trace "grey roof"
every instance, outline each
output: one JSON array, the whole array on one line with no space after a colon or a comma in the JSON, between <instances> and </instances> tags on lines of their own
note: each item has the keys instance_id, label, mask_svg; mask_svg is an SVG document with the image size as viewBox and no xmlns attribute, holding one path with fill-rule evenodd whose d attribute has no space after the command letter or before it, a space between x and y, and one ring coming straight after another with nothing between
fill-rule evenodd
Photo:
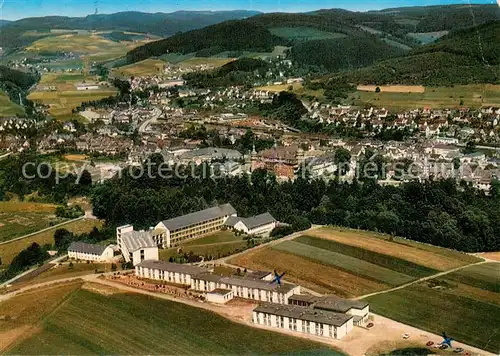
<instances>
[{"instance_id":1,"label":"grey roof","mask_svg":"<svg viewBox=\"0 0 500 356\"><path fill-rule=\"evenodd\" d=\"M363 309L369 305L367 302L359 300L349 300L340 298L333 296L327 296L325 297L318 298L314 304L314 308L319 309L328 310L332 311L346 313L350 308L359 309Z\"/></svg>"},{"instance_id":2,"label":"grey roof","mask_svg":"<svg viewBox=\"0 0 500 356\"><path fill-rule=\"evenodd\" d=\"M102 254L106 248L106 246L102 246L98 245L85 243L81 242L72 242L68 248L68 251L84 253L100 255L102 255Z\"/></svg>"},{"instance_id":3,"label":"grey roof","mask_svg":"<svg viewBox=\"0 0 500 356\"><path fill-rule=\"evenodd\" d=\"M276 283L271 284L269 281L258 280L251 278L240 277L232 276L230 277L220 276L213 274L205 273L203 274L196 275L192 278L208 281L222 283L227 285L236 286L240 286L250 288L279 292L283 293L287 293L296 287L296 285L287 283L282 283L281 286Z\"/></svg>"},{"instance_id":4,"label":"grey roof","mask_svg":"<svg viewBox=\"0 0 500 356\"><path fill-rule=\"evenodd\" d=\"M151 237L151 231L132 231L126 233L122 235L122 239L129 252L132 252L141 249L141 248L156 247L156 245Z\"/></svg>"},{"instance_id":5,"label":"grey roof","mask_svg":"<svg viewBox=\"0 0 500 356\"><path fill-rule=\"evenodd\" d=\"M367 302L359 300L350 300L341 298L334 296L327 296L319 297L307 295L299 295L295 294L289 297L289 301L299 301L307 303L313 306L313 308L318 309L337 312L344 313L352 308L357 309L363 309L369 305Z\"/></svg>"},{"instance_id":6,"label":"grey roof","mask_svg":"<svg viewBox=\"0 0 500 356\"><path fill-rule=\"evenodd\" d=\"M227 220L225 224L227 226L233 227L240 221L250 230L261 226L276 222L276 219L269 213L267 212L265 213L248 218L232 217Z\"/></svg>"},{"instance_id":7,"label":"grey roof","mask_svg":"<svg viewBox=\"0 0 500 356\"><path fill-rule=\"evenodd\" d=\"M254 271L250 273L246 276L246 277L250 279L254 279L261 280L269 275L272 275L272 272L262 271Z\"/></svg>"},{"instance_id":8,"label":"grey roof","mask_svg":"<svg viewBox=\"0 0 500 356\"><path fill-rule=\"evenodd\" d=\"M269 303L268 303L257 306L253 311L265 313L286 317L315 322L335 326L342 326L354 317L348 315L327 311L317 310L307 307Z\"/></svg>"},{"instance_id":9,"label":"grey roof","mask_svg":"<svg viewBox=\"0 0 500 356\"><path fill-rule=\"evenodd\" d=\"M156 269L171 272L175 272L192 275L198 274L204 271L202 268L195 266L184 264L171 263L169 262L154 260L145 260L140 263L136 266L152 269Z\"/></svg>"},{"instance_id":10,"label":"grey roof","mask_svg":"<svg viewBox=\"0 0 500 356\"><path fill-rule=\"evenodd\" d=\"M232 290L226 289L224 289L218 288L208 293L211 294L226 295L231 292L232 292Z\"/></svg>"},{"instance_id":11,"label":"grey roof","mask_svg":"<svg viewBox=\"0 0 500 356\"><path fill-rule=\"evenodd\" d=\"M171 231L177 230L198 223L218 218L225 216L229 216L238 213L229 203L210 208L200 211L181 216L167 220L162 221L164 226Z\"/></svg>"}]
</instances>

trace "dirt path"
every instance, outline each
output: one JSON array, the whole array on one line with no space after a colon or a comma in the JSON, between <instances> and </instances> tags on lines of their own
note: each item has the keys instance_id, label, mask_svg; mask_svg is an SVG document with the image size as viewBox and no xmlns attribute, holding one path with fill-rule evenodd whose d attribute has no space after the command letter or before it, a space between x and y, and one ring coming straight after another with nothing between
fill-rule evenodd
<instances>
[{"instance_id":1,"label":"dirt path","mask_svg":"<svg viewBox=\"0 0 500 356\"><path fill-rule=\"evenodd\" d=\"M375 292L354 298L352 299L357 300L362 299L376 295L383 294L402 289L415 284L425 281L440 277L466 268L473 266L484 264L490 261L481 261L479 262L459 267L432 275L418 279L413 281L393 288L381 291Z\"/></svg>"},{"instance_id":2,"label":"dirt path","mask_svg":"<svg viewBox=\"0 0 500 356\"><path fill-rule=\"evenodd\" d=\"M3 242L0 242L0 245L11 243L15 241L21 240L50 230L56 229L60 227L80 220L85 219L85 215L78 218L66 221L59 224L48 227L29 234Z\"/></svg>"}]
</instances>

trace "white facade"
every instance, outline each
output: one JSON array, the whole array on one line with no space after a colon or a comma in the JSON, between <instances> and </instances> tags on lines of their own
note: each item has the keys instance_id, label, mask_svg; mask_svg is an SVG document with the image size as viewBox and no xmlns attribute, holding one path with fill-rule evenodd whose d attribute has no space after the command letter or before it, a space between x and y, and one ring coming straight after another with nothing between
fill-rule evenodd
<instances>
[{"instance_id":1,"label":"white facade","mask_svg":"<svg viewBox=\"0 0 500 356\"><path fill-rule=\"evenodd\" d=\"M337 339L341 339L353 329L353 318L348 319L343 325L332 325L327 323L304 320L299 317L296 318L255 311L253 311L253 322L257 324L288 330L305 333L318 336Z\"/></svg>"},{"instance_id":2,"label":"white facade","mask_svg":"<svg viewBox=\"0 0 500 356\"><path fill-rule=\"evenodd\" d=\"M219 289L228 289L233 291L235 297L264 302L270 302L280 304L288 304L288 298L294 294L300 294L300 286L285 284L281 287L275 285L271 286L268 281L252 281L241 278L225 277L217 278L213 278L213 280L206 280L206 278L201 278L197 276L193 276L191 280L191 289L202 292L210 292ZM246 285L251 283L253 286Z\"/></svg>"},{"instance_id":3,"label":"white facade","mask_svg":"<svg viewBox=\"0 0 500 356\"><path fill-rule=\"evenodd\" d=\"M233 299L234 295L233 291L231 290L215 290L215 291L207 293L206 296L206 301L217 304L224 304Z\"/></svg>"},{"instance_id":4,"label":"white facade","mask_svg":"<svg viewBox=\"0 0 500 356\"><path fill-rule=\"evenodd\" d=\"M101 254L79 251L74 251L68 250L68 257L73 259L90 261L99 262L109 262L113 260L114 253L112 248L109 246L105 248L105 249Z\"/></svg>"},{"instance_id":5,"label":"white facade","mask_svg":"<svg viewBox=\"0 0 500 356\"><path fill-rule=\"evenodd\" d=\"M234 225L234 229L237 230L242 231L247 234L254 235L263 235L268 234L276 227L277 223L276 221L260 226L255 227L253 228L249 228L245 225L243 221L240 220L239 222Z\"/></svg>"},{"instance_id":6,"label":"white facade","mask_svg":"<svg viewBox=\"0 0 500 356\"><path fill-rule=\"evenodd\" d=\"M131 262L135 266L141 262L147 260L159 260L159 253L158 248L153 241L148 231L134 231L133 226L131 225L127 225L116 228L117 244L126 262Z\"/></svg>"},{"instance_id":7,"label":"white facade","mask_svg":"<svg viewBox=\"0 0 500 356\"><path fill-rule=\"evenodd\" d=\"M142 278L166 281L170 283L191 286L191 275L188 273L168 271L162 270L164 269L141 267L143 266L135 266L135 275Z\"/></svg>"}]
</instances>

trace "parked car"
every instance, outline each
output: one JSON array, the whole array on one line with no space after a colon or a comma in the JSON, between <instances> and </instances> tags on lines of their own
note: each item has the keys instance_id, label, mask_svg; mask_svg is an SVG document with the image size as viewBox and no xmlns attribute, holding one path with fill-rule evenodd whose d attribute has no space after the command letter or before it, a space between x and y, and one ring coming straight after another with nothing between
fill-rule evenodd
<instances>
[{"instance_id":1,"label":"parked car","mask_svg":"<svg viewBox=\"0 0 500 356\"><path fill-rule=\"evenodd\" d=\"M444 344L443 344L439 346L439 349L444 350L448 348L448 346Z\"/></svg>"},{"instance_id":2,"label":"parked car","mask_svg":"<svg viewBox=\"0 0 500 356\"><path fill-rule=\"evenodd\" d=\"M426 343L426 347L427 345L429 347L434 345L434 342L433 341L429 341Z\"/></svg>"},{"instance_id":3,"label":"parked car","mask_svg":"<svg viewBox=\"0 0 500 356\"><path fill-rule=\"evenodd\" d=\"M402 336L403 339L407 339L410 338L410 334L408 333L404 333Z\"/></svg>"},{"instance_id":4,"label":"parked car","mask_svg":"<svg viewBox=\"0 0 500 356\"><path fill-rule=\"evenodd\" d=\"M372 323L368 323L367 326L367 328L371 328L375 325Z\"/></svg>"},{"instance_id":5,"label":"parked car","mask_svg":"<svg viewBox=\"0 0 500 356\"><path fill-rule=\"evenodd\" d=\"M462 348L457 348L453 350L455 351L453 352L457 353L461 353L465 350Z\"/></svg>"}]
</instances>

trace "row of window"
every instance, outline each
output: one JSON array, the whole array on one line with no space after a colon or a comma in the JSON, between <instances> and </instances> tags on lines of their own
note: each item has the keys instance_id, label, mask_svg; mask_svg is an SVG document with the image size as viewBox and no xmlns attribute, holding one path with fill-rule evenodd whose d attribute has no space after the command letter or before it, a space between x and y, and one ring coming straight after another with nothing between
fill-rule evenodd
<instances>
[{"instance_id":1,"label":"row of window","mask_svg":"<svg viewBox=\"0 0 500 356\"><path fill-rule=\"evenodd\" d=\"M241 286L235 286L218 283L216 283L214 288L232 289L234 293L234 296L243 298L248 299L261 300L261 290L257 289L250 288L246 288L247 292L245 296L244 290L245 288ZM201 291L210 291L210 282L207 282L199 280L195 280L195 289ZM272 292L266 290L265 295L265 301L269 302L273 302L273 297ZM278 301L280 304L284 304L286 298L282 293L278 293Z\"/></svg>"},{"instance_id":2,"label":"row of window","mask_svg":"<svg viewBox=\"0 0 500 356\"><path fill-rule=\"evenodd\" d=\"M301 332L310 334L312 329L314 328L314 334L320 336L324 336L324 329L322 324L317 323L304 320L303 319L299 326L298 319L292 318L288 318L289 322L289 329L293 331ZM263 324L267 326L272 326L271 314L264 313L260 313L257 317L262 316ZM285 329L284 317L277 315L276 318L276 327ZM329 335L334 338L337 338L337 327L328 324ZM254 322L260 323L259 322L254 320Z\"/></svg>"}]
</instances>

